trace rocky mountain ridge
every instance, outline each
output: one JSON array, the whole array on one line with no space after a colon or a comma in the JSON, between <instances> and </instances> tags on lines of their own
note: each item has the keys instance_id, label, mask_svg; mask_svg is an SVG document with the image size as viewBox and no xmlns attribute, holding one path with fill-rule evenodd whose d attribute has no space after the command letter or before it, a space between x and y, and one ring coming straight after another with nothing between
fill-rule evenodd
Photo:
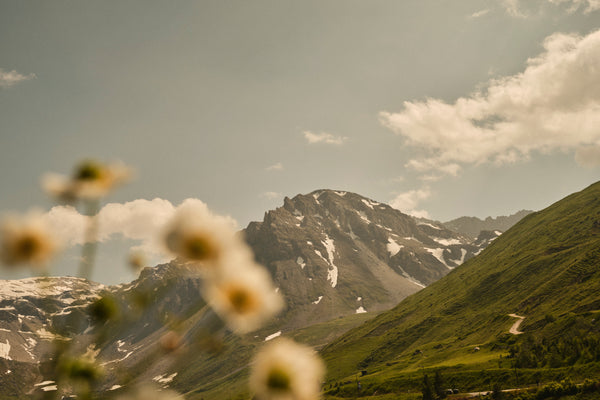
<instances>
[{"instance_id":1,"label":"rocky mountain ridge","mask_svg":"<svg viewBox=\"0 0 600 400\"><path fill-rule=\"evenodd\" d=\"M482 231L497 231L504 232L525 217L534 212L530 210L521 210L516 213L506 216L488 217L482 220L481 218L463 216L450 221L444 222L443 225L450 230L460 233L470 238L477 238Z\"/></svg>"}]
</instances>

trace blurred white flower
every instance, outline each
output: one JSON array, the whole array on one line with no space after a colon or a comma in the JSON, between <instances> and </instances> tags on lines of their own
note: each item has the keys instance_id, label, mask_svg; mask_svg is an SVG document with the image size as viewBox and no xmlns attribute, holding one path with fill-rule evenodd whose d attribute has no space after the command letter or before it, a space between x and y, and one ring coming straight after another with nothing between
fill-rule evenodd
<instances>
[{"instance_id":1,"label":"blurred white flower","mask_svg":"<svg viewBox=\"0 0 600 400\"><path fill-rule=\"evenodd\" d=\"M148 263L145 254L138 250L131 250L127 260L130 267L134 272L138 272L142 269L147 266Z\"/></svg>"},{"instance_id":2,"label":"blurred white flower","mask_svg":"<svg viewBox=\"0 0 600 400\"><path fill-rule=\"evenodd\" d=\"M320 398L321 385L324 375L325 369L322 361L311 348L296 343L286 338L280 338L266 344L262 350L256 355L250 378L250 387L258 399L263 400L314 400Z\"/></svg>"},{"instance_id":3,"label":"blurred white flower","mask_svg":"<svg viewBox=\"0 0 600 400\"><path fill-rule=\"evenodd\" d=\"M224 267L219 275L212 279L205 281L204 296L213 309L226 323L231 329L238 333L246 333L257 329L265 322L277 314L283 308L283 301L280 294L276 292L269 274L266 270L247 257L239 255L238 259L230 258L231 264Z\"/></svg>"},{"instance_id":4,"label":"blurred white flower","mask_svg":"<svg viewBox=\"0 0 600 400\"><path fill-rule=\"evenodd\" d=\"M165 228L163 237L166 248L174 255L178 256L187 261L198 261L205 271L216 272L226 265L229 259L240 254L250 254L249 248L236 233L230 219L217 216L211 213L206 205L200 201L195 201L190 199L183 203L177 210Z\"/></svg>"},{"instance_id":5,"label":"blurred white flower","mask_svg":"<svg viewBox=\"0 0 600 400\"><path fill-rule=\"evenodd\" d=\"M145 384L137 387L129 393L121 395L116 398L118 400L184 400L183 396L171 390L165 390L151 384Z\"/></svg>"},{"instance_id":6,"label":"blurred white flower","mask_svg":"<svg viewBox=\"0 0 600 400\"><path fill-rule=\"evenodd\" d=\"M28 264L42 267L49 262L58 249L58 244L52 231L50 230L41 213L33 211L23 216L11 215L4 218L0 225L0 261L4 264L10 266L21 264Z\"/></svg>"},{"instance_id":7,"label":"blurred white flower","mask_svg":"<svg viewBox=\"0 0 600 400\"><path fill-rule=\"evenodd\" d=\"M162 350L167 353L171 353L179 351L182 347L184 343L182 336L177 332L172 330L168 330L159 340L159 345Z\"/></svg>"},{"instance_id":8,"label":"blurred white flower","mask_svg":"<svg viewBox=\"0 0 600 400\"><path fill-rule=\"evenodd\" d=\"M132 173L131 168L120 162L115 162L110 164L106 164L91 160L86 160L79 164L71 177L53 173L48 173L42 177L42 186L45 191L52 196L60 200L70 202L80 199L96 199L105 196L118 186L121 185L131 179Z\"/></svg>"}]
</instances>

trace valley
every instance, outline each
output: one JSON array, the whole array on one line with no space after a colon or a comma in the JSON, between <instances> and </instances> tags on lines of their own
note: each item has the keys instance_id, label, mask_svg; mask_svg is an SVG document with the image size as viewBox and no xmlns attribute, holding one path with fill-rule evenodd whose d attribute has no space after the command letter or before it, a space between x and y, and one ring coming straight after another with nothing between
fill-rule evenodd
<instances>
[{"instance_id":1,"label":"valley","mask_svg":"<svg viewBox=\"0 0 600 400\"><path fill-rule=\"evenodd\" d=\"M250 355L264 343L283 335L318 349L329 367L324 388L325 398L350 398L360 396L421 398L423 376L441 376L447 386L468 394L500 387L506 389L570 378L580 381L597 373L599 330L593 318L598 309L596 264L598 253L596 215L600 214L597 184L542 211L528 214L507 232L484 231L476 238L452 231L439 222L413 218L385 205L352 193L324 190L285 199L283 206L266 213L263 222L253 222L243 232L258 261L267 268L287 303L285 311L257 331L239 337L219 327L213 341L194 345L187 354L156 359L158 341L173 326L187 326L186 342L193 343L194 335L204 332L202 327L218 324L203 300L200 282L189 265L178 261L143 270L135 282L114 286L95 285L84 280L45 278L48 291L41 290L41 281L9 281L1 297L0 347L0 380L8 398L19 398L56 390L43 366L49 362L50 330L83 349L101 332L102 340L93 350L107 372L97 391L109 397L141 379L182 392L189 399L245 398L250 395L246 386ZM122 320L94 328L89 310L97 300L108 296L124 310L134 311L141 300L145 305L134 320ZM574 348L578 357L564 354Z\"/></svg>"}]
</instances>

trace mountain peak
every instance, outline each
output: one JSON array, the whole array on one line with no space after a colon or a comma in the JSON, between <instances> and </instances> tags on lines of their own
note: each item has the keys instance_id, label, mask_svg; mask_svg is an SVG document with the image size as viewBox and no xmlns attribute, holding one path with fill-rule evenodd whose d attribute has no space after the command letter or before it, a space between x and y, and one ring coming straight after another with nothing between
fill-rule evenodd
<instances>
[{"instance_id":1,"label":"mountain peak","mask_svg":"<svg viewBox=\"0 0 600 400\"><path fill-rule=\"evenodd\" d=\"M385 204L348 191L321 189L285 198L282 206L267 212L263 221L251 223L245 230L245 236L255 253L257 260L269 269L284 295L290 302L285 319L292 325L321 321L361 311L378 311L389 308L408 295L417 291L435 281L466 260L479 252L481 248L465 237L449 230L439 223L427 220L417 220Z\"/></svg>"}]
</instances>

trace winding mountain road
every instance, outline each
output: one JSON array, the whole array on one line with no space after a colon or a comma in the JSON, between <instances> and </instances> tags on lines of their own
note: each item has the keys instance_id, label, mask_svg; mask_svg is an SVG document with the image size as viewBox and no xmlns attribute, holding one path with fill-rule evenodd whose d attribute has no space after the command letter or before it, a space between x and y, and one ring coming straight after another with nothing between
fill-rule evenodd
<instances>
[{"instance_id":1,"label":"winding mountain road","mask_svg":"<svg viewBox=\"0 0 600 400\"><path fill-rule=\"evenodd\" d=\"M520 325L526 317L520 316L519 315L512 313L514 314L509 314L509 316L514 318L518 318L518 319L511 327L509 331L510 334L517 335L522 334L523 332L518 330Z\"/></svg>"}]
</instances>

